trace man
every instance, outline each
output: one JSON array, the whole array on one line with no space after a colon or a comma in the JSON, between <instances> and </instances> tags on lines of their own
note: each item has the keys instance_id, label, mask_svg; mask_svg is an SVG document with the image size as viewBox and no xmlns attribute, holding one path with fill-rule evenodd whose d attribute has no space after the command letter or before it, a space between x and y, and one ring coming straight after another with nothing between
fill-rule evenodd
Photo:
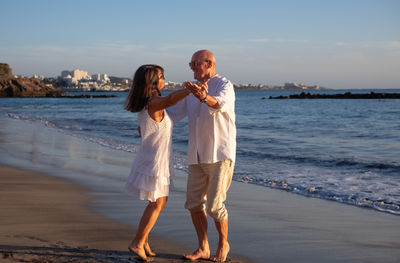
<instances>
[{"instance_id":1,"label":"man","mask_svg":"<svg viewBox=\"0 0 400 263\"><path fill-rule=\"evenodd\" d=\"M208 50L201 50L194 53L189 64L198 83L185 82L185 87L193 93L167 111L175 122L188 115L189 133L188 162L189 170L185 208L190 211L192 219L198 238L199 248L191 254L185 255L185 258L192 260L210 258L210 251L207 233L207 215L205 209L207 200L207 212L214 220L216 228L219 234L219 241L217 250L213 261L224 262L229 251L228 234L228 214L224 204L226 193L231 183L236 152L236 133L234 105L235 101L235 95L232 83L217 74L215 68L215 56Z\"/></svg>"}]
</instances>

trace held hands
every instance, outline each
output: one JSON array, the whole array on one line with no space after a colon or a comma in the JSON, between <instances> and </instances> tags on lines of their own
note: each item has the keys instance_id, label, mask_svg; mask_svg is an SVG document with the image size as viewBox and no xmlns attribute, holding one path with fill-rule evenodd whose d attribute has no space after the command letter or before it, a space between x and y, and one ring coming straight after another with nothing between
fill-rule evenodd
<instances>
[{"instance_id":1,"label":"held hands","mask_svg":"<svg viewBox=\"0 0 400 263\"><path fill-rule=\"evenodd\" d=\"M206 98L208 91L208 87L207 83L202 83L200 82L197 84L190 82L185 82L184 87L186 89L190 91L194 96L200 100L202 100Z\"/></svg>"}]
</instances>

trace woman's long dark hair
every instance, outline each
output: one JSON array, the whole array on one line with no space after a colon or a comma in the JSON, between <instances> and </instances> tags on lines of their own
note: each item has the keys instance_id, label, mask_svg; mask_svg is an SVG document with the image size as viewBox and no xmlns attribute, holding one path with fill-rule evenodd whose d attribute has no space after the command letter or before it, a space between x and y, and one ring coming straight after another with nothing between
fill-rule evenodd
<instances>
[{"instance_id":1,"label":"woman's long dark hair","mask_svg":"<svg viewBox=\"0 0 400 263\"><path fill-rule=\"evenodd\" d=\"M152 95L152 90L158 90L159 76L159 72L163 73L164 69L160 66L152 64L142 65L136 70L131 88L126 100L124 108L129 111L134 112L138 112L142 110L146 105L149 99Z\"/></svg>"}]
</instances>

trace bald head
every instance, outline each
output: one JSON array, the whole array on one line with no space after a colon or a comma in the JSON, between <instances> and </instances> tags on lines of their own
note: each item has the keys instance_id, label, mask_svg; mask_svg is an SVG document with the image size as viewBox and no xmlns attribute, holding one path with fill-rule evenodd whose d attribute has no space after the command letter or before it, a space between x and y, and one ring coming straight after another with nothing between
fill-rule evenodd
<instances>
[{"instance_id":1,"label":"bald head","mask_svg":"<svg viewBox=\"0 0 400 263\"><path fill-rule=\"evenodd\" d=\"M197 60L207 60L211 61L214 66L215 66L216 60L214 55L211 51L207 50L200 50L196 52L191 56Z\"/></svg>"},{"instance_id":2,"label":"bald head","mask_svg":"<svg viewBox=\"0 0 400 263\"><path fill-rule=\"evenodd\" d=\"M193 54L190 64L189 64L191 68L194 73L194 78L199 81L205 82L209 79L216 75L215 64L215 57L211 51L207 50L199 50Z\"/></svg>"}]
</instances>

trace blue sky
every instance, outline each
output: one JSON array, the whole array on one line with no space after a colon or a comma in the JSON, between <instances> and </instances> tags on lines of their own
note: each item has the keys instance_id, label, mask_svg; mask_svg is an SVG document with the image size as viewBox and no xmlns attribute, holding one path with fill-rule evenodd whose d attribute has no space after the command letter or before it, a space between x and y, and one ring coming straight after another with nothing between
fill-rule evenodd
<instances>
[{"instance_id":1,"label":"blue sky","mask_svg":"<svg viewBox=\"0 0 400 263\"><path fill-rule=\"evenodd\" d=\"M302 82L309 85L319 85L334 89L357 88L400 88L400 1L376 0L354 0L242 1L207 0L203 1L174 1L170 0L136 1L71 0L67 1L45 0L1 0L2 25L0 29L0 62L7 62L12 68L14 74L56 76L63 70L82 69L92 74L99 73L130 78L140 64L157 63L165 68L167 81L185 81L194 78L187 64L195 50L210 49L215 54L217 61L217 72L236 83L282 85L286 82Z\"/></svg>"}]
</instances>

